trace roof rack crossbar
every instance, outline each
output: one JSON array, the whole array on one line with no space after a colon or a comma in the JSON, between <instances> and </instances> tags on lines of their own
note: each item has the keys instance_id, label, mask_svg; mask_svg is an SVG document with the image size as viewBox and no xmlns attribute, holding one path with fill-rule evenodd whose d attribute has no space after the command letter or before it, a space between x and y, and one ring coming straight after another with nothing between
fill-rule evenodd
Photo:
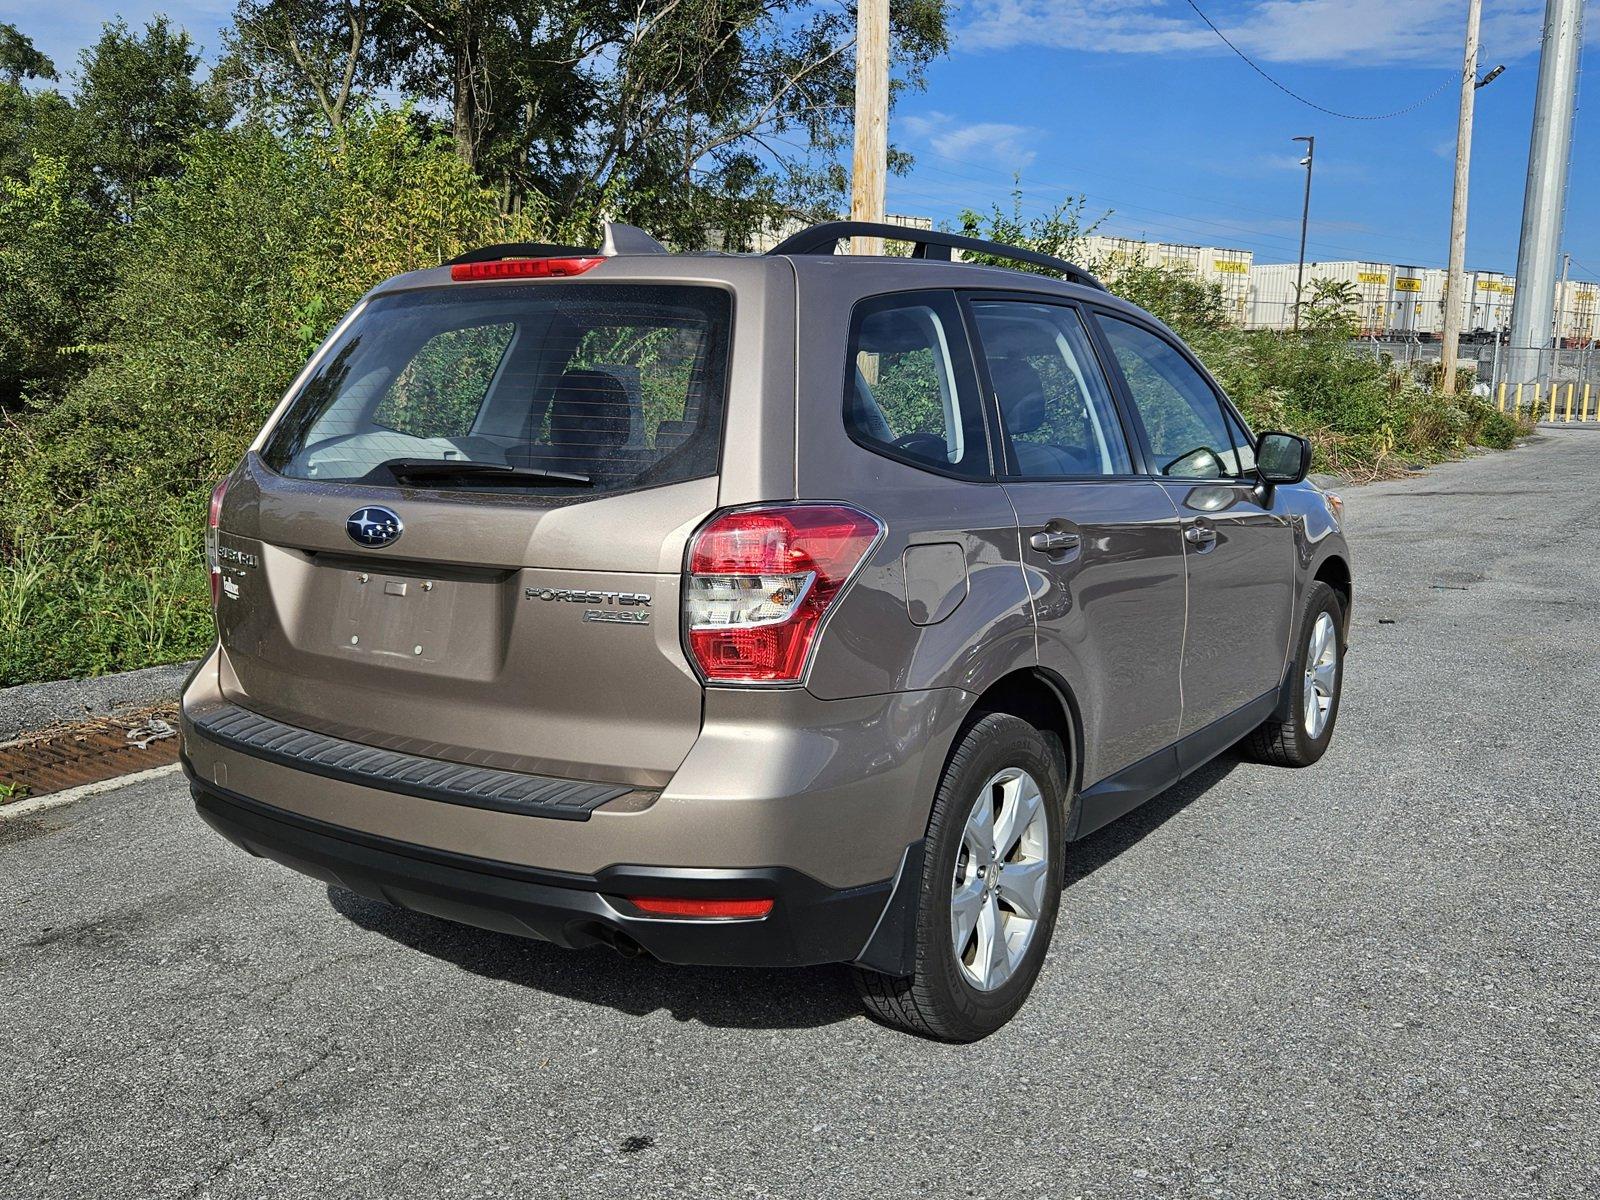
<instances>
[{"instance_id":1,"label":"roof rack crossbar","mask_svg":"<svg viewBox=\"0 0 1600 1200\"><path fill-rule=\"evenodd\" d=\"M773 255L813 255L834 253L840 241L847 238L866 237L912 243L914 258L950 260L952 250L961 249L1058 271L1067 281L1107 291L1102 282L1089 272L1069 261L1026 249L966 236L885 223L840 220L820 223L787 237L767 253Z\"/></svg>"}]
</instances>

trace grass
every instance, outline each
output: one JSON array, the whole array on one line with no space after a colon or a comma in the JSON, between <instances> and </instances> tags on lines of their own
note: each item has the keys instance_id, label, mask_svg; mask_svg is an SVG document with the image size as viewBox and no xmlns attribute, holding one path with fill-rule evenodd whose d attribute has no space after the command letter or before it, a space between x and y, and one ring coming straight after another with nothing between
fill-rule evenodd
<instances>
[{"instance_id":1,"label":"grass","mask_svg":"<svg viewBox=\"0 0 1600 1200\"><path fill-rule=\"evenodd\" d=\"M51 679L84 677L178 661L200 654L211 639L209 600L199 530L173 525L152 530L150 539L133 548L118 547L105 538L76 538L63 534L23 537L10 555L0 555L0 686Z\"/></svg>"}]
</instances>

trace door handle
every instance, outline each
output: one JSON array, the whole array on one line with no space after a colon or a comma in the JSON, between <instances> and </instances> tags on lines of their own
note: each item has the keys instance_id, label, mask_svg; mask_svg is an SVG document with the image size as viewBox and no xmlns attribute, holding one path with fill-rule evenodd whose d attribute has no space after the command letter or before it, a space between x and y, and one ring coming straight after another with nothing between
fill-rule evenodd
<instances>
[{"instance_id":1,"label":"door handle","mask_svg":"<svg viewBox=\"0 0 1600 1200\"><path fill-rule=\"evenodd\" d=\"M1189 526L1184 530L1184 537L1189 543L1199 546L1209 545L1215 542L1217 538L1217 532L1209 526L1196 523Z\"/></svg>"},{"instance_id":2,"label":"door handle","mask_svg":"<svg viewBox=\"0 0 1600 1200\"><path fill-rule=\"evenodd\" d=\"M1029 544L1034 550L1049 554L1060 554L1078 549L1081 545L1081 538L1078 534L1047 529L1030 535Z\"/></svg>"}]
</instances>

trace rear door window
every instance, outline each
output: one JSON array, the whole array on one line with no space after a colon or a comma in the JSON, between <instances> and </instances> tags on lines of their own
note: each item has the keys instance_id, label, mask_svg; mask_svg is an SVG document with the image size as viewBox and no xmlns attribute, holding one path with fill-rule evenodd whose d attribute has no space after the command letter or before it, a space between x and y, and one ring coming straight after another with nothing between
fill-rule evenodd
<instances>
[{"instance_id":1,"label":"rear door window","mask_svg":"<svg viewBox=\"0 0 1600 1200\"><path fill-rule=\"evenodd\" d=\"M868 448L922 468L964 477L990 477L991 467L978 390L959 308L952 292L901 293L863 301L853 313L848 352L844 402L845 425L852 438Z\"/></svg>"},{"instance_id":2,"label":"rear door window","mask_svg":"<svg viewBox=\"0 0 1600 1200\"><path fill-rule=\"evenodd\" d=\"M1132 464L1112 399L1078 312L1072 307L1020 301L975 299L971 305L1014 470L1020 478L1126 475L1132 473Z\"/></svg>"},{"instance_id":3,"label":"rear door window","mask_svg":"<svg viewBox=\"0 0 1600 1200\"><path fill-rule=\"evenodd\" d=\"M295 397L262 452L268 467L291 477L384 485L578 495L659 485L715 473L719 459L731 316L731 298L721 289L696 286L561 283L437 288L379 296L348 327Z\"/></svg>"}]
</instances>

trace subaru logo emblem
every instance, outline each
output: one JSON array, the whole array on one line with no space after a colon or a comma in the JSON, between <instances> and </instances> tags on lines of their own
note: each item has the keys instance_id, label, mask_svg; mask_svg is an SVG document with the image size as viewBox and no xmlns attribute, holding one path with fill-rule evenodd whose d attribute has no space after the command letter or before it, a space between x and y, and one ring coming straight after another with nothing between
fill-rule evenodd
<instances>
[{"instance_id":1,"label":"subaru logo emblem","mask_svg":"<svg viewBox=\"0 0 1600 1200\"><path fill-rule=\"evenodd\" d=\"M347 519L346 530L349 537L360 545L368 547L381 547L389 545L398 540L403 531L403 524L399 516L390 509L379 506L369 506L356 511Z\"/></svg>"}]
</instances>

